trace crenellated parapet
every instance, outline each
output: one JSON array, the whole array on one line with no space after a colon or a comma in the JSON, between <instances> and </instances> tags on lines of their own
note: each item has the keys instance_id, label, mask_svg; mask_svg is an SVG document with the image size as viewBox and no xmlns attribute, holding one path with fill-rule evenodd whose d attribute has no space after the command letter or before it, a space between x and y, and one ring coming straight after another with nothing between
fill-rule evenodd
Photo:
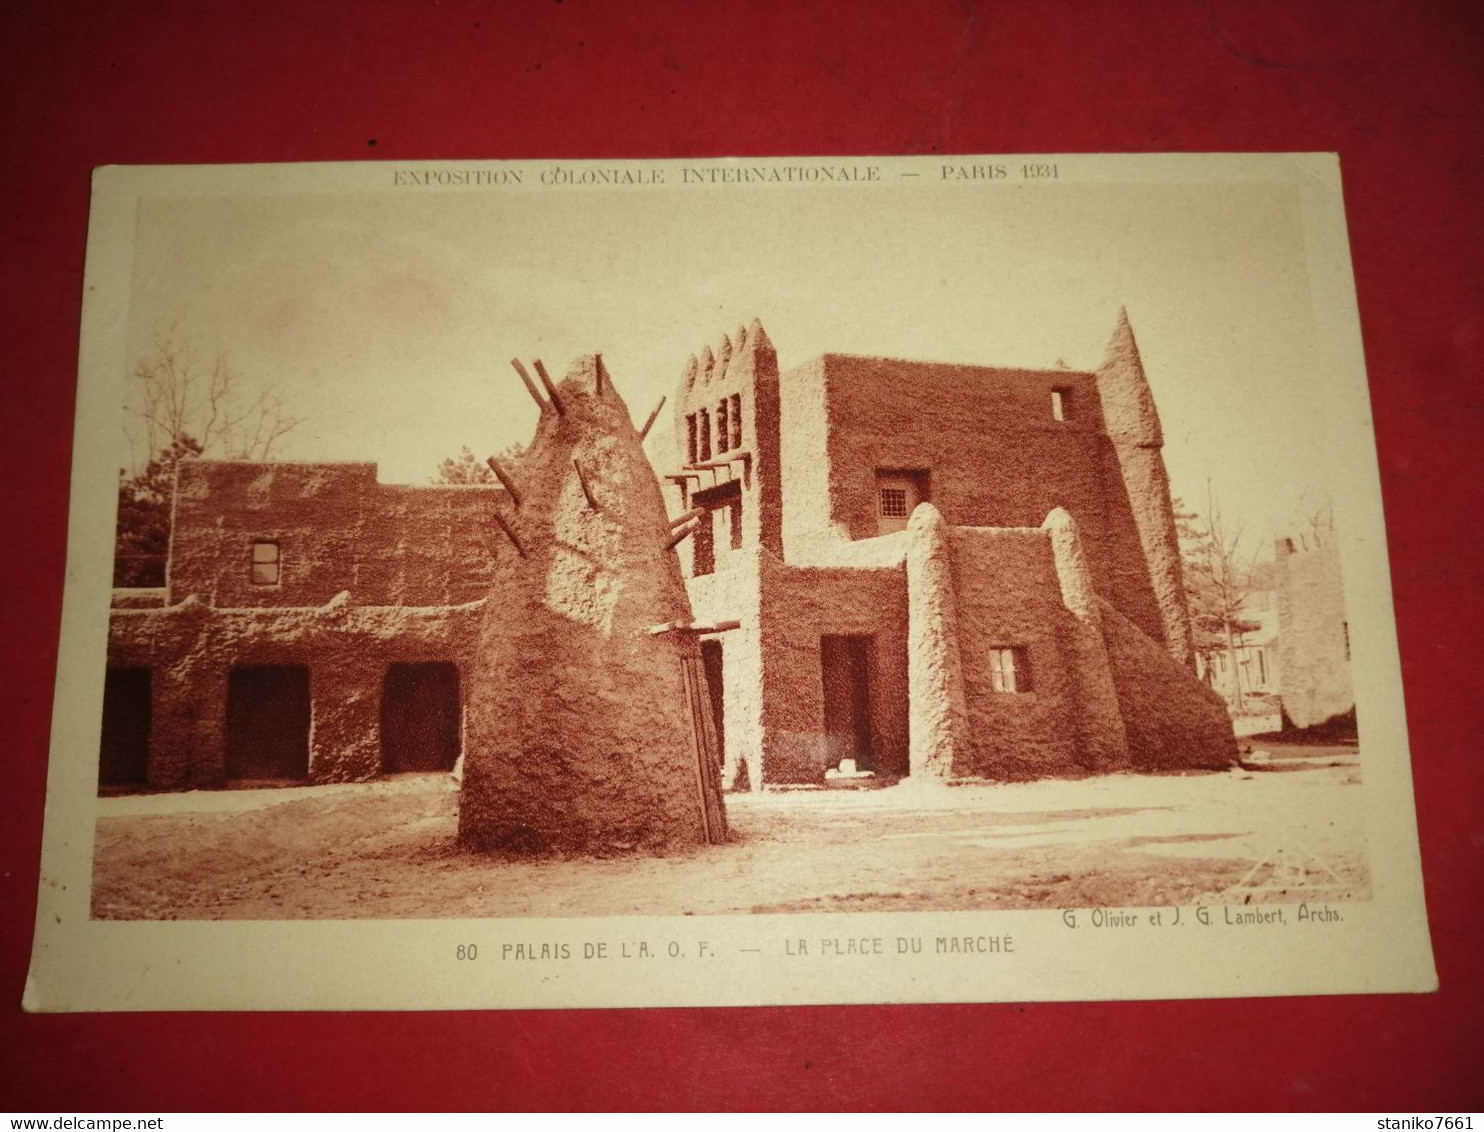
<instances>
[{"instance_id":1,"label":"crenellated parapet","mask_svg":"<svg viewBox=\"0 0 1484 1132\"><path fill-rule=\"evenodd\" d=\"M778 480L778 361L776 349L757 319L706 345L686 360L674 399L674 449L670 481L678 490L685 510L700 506L715 518L710 535L703 531L692 547L691 574L709 574L726 552L748 546L764 545L781 552L781 495Z\"/></svg>"},{"instance_id":2,"label":"crenellated parapet","mask_svg":"<svg viewBox=\"0 0 1484 1132\"><path fill-rule=\"evenodd\" d=\"M739 326L732 335L723 334L717 343L706 345L686 360L675 401L677 457L680 465L687 468L751 449L756 437L751 425L756 409L756 385L760 381L776 383L778 373L777 354L760 322L755 319L748 327Z\"/></svg>"}]
</instances>

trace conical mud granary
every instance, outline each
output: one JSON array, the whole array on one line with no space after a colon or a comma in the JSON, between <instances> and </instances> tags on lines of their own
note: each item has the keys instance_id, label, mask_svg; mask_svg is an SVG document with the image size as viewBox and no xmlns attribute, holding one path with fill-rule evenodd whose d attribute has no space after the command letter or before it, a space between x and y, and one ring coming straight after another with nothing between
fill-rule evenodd
<instances>
[{"instance_id":1,"label":"conical mud granary","mask_svg":"<svg viewBox=\"0 0 1484 1132\"><path fill-rule=\"evenodd\" d=\"M674 545L689 533L694 521L672 524L637 431L599 356L583 357L558 385L535 363L546 396L516 363L543 412L534 438L517 469L494 465L509 495L497 518L518 552L486 604L470 692L459 828L461 843L479 850L530 853L668 852L723 839L725 828L714 727L705 698L697 636Z\"/></svg>"}]
</instances>

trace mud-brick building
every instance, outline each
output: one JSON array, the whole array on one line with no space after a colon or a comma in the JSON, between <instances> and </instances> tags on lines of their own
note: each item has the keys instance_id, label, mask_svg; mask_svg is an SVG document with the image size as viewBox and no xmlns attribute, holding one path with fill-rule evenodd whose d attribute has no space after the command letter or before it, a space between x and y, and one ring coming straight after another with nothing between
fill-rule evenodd
<instances>
[{"instance_id":1,"label":"mud-brick building","mask_svg":"<svg viewBox=\"0 0 1484 1132\"><path fill-rule=\"evenodd\" d=\"M161 589L116 591L110 622L100 772L102 786L175 788L259 779L359 780L390 772L451 766L461 747L467 683L478 633L479 609L511 549L491 519L502 489L484 486L416 487L378 484L375 464L248 463L189 460L179 467L166 585Z\"/></svg>"},{"instance_id":2,"label":"mud-brick building","mask_svg":"<svg viewBox=\"0 0 1484 1132\"><path fill-rule=\"evenodd\" d=\"M843 763L884 775L1000 779L1099 771L1228 765L1237 754L1224 703L1196 677L1157 413L1128 322L1122 318L1097 371L1029 370L827 355L780 373L775 347L757 322L690 360L673 399L673 439L649 445L683 533L679 553L694 624L717 630L700 635L701 658L730 786L819 782ZM496 519L516 502L500 487L381 485L372 464L243 463L191 460L180 464L165 587L117 591L110 620L100 773L104 787L180 788L259 780L354 781L392 772L450 766L463 750L472 683L499 677L476 665L486 601L497 601L518 553Z\"/></svg>"},{"instance_id":3,"label":"mud-brick building","mask_svg":"<svg viewBox=\"0 0 1484 1132\"><path fill-rule=\"evenodd\" d=\"M1355 698L1351 670L1351 641L1344 599L1340 557L1332 539L1319 540L1279 538L1275 545L1279 626L1278 649L1280 659L1283 723L1285 728L1354 727Z\"/></svg>"},{"instance_id":4,"label":"mud-brick building","mask_svg":"<svg viewBox=\"0 0 1484 1132\"><path fill-rule=\"evenodd\" d=\"M1097 371L1025 370L828 354L781 372L775 349L758 322L689 359L674 397L672 450L660 457L675 511L700 511L700 528L681 550L695 616L707 622L740 622L740 628L702 642L731 785L820 782L841 763L890 775L998 779L1107 770L1218 766L1236 761L1236 748L1224 703L1197 678L1157 412L1128 320L1123 315Z\"/></svg>"}]
</instances>

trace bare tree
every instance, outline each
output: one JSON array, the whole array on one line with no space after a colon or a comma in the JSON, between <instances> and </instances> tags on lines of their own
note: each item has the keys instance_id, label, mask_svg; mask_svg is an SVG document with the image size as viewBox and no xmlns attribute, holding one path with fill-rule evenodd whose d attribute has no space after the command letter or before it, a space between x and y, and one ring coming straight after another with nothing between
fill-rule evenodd
<instances>
[{"instance_id":1,"label":"bare tree","mask_svg":"<svg viewBox=\"0 0 1484 1132\"><path fill-rule=\"evenodd\" d=\"M194 344L170 332L158 335L153 350L137 361L133 373L133 392L126 407L125 432L133 453L133 468L121 468L113 584L128 587L163 585L170 533L171 502L177 465L183 460L207 454L234 459L267 459L278 441L300 422L287 413L278 391L269 385L249 395L221 353L213 356L209 363L199 360Z\"/></svg>"},{"instance_id":2,"label":"bare tree","mask_svg":"<svg viewBox=\"0 0 1484 1132\"><path fill-rule=\"evenodd\" d=\"M1224 519L1216 493L1208 479L1205 515L1184 511L1178 499L1176 503L1177 528L1181 544L1186 591L1197 651L1205 660L1208 672L1215 656L1224 652L1232 675L1231 704L1238 713L1244 705L1237 651L1243 635L1260 627L1244 617L1244 604L1250 591L1250 570L1244 570L1238 555L1243 532L1240 527L1233 529Z\"/></svg>"},{"instance_id":3,"label":"bare tree","mask_svg":"<svg viewBox=\"0 0 1484 1132\"><path fill-rule=\"evenodd\" d=\"M1327 545L1333 540L1335 526L1332 504L1327 503L1314 509L1307 517L1307 537L1313 541L1313 549Z\"/></svg>"},{"instance_id":4,"label":"bare tree","mask_svg":"<svg viewBox=\"0 0 1484 1132\"><path fill-rule=\"evenodd\" d=\"M126 432L137 459L149 460L187 438L198 442L202 454L235 459L267 459L277 442L300 422L287 413L281 396L274 386L262 386L255 394L245 395L240 379L220 352L203 362L194 342L170 332L158 335L153 350L137 361L133 373L133 394L126 408Z\"/></svg>"}]
</instances>

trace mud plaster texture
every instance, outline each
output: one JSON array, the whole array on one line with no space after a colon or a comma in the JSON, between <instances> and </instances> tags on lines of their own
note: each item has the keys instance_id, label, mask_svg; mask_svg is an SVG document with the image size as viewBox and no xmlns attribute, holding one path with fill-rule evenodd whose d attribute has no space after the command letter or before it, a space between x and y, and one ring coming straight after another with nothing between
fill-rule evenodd
<instances>
[{"instance_id":1,"label":"mud plaster texture","mask_svg":"<svg viewBox=\"0 0 1484 1132\"><path fill-rule=\"evenodd\" d=\"M151 669L149 753L146 785L161 790L226 784L226 703L230 672L238 666L277 665L307 668L310 680L309 781L364 781L382 773L380 718L384 678L393 663L453 662L466 689L480 607L511 550L491 527L491 513L504 491L486 487L403 487L378 484L373 464L278 464L192 460L180 465L167 584L163 589L116 591L109 629L108 667ZM271 541L279 547L280 577L275 585L254 584L251 569L253 543Z\"/></svg>"},{"instance_id":2,"label":"mud plaster texture","mask_svg":"<svg viewBox=\"0 0 1484 1132\"><path fill-rule=\"evenodd\" d=\"M152 669L150 745L147 786L160 789L215 787L226 783L226 709L230 671L237 666L280 665L308 667L311 678L309 778L312 782L365 781L381 774L380 723L382 682L391 664L453 661L462 676L468 672L482 602L450 607L351 606L347 592L316 608L212 609L195 596L160 609L115 609L110 621L109 667Z\"/></svg>"},{"instance_id":3,"label":"mud plaster texture","mask_svg":"<svg viewBox=\"0 0 1484 1132\"><path fill-rule=\"evenodd\" d=\"M506 519L522 546L483 612L470 702L459 818L459 840L473 849L520 854L662 852L706 843L708 820L715 840L725 833L719 777L702 772L682 664L700 665L698 639L688 631L650 633L655 625L692 623L692 612L675 552L667 548L670 526L660 488L620 395L596 355L579 360L557 388L564 409L547 406L519 469L521 504L507 508Z\"/></svg>"},{"instance_id":4,"label":"mud plaster texture","mask_svg":"<svg viewBox=\"0 0 1484 1132\"><path fill-rule=\"evenodd\" d=\"M1188 629L1157 413L1127 319L1122 316L1097 372L1010 369L827 355L781 373L776 348L757 322L700 349L684 368L672 401L670 437L650 439L663 479L657 483L617 392L589 358L563 384L569 413L544 412L529 459L516 469L521 507L502 488L381 486L373 464L278 464L190 461L181 466L166 587L114 593L109 667L151 669L148 786L162 788L224 785L227 687L234 666L306 667L310 681L309 781L357 781L382 774L380 707L391 664L451 662L458 671L467 780L463 822L467 843L534 851L657 850L698 841L701 796L721 814L714 792L697 784L681 669L700 655L693 635L634 633L665 622L741 623L720 634L726 786L821 782L842 751L826 717L824 637L862 639L871 765L882 775L1006 779L1120 768L1218 765L1236 758L1227 718L1187 678ZM1307 694L1296 684L1293 703L1303 719L1349 697L1338 586L1296 566L1292 593L1333 592L1329 629L1297 627L1291 640L1326 640ZM907 531L879 534L877 472L918 472L930 503ZM988 649L1026 649L1034 690L1009 696L989 687ZM252 581L253 543L277 547L281 576L270 586ZM699 510L695 533L668 552L669 516ZM494 521L503 516L527 551L522 559ZM1312 596L1293 597L1289 620L1317 607ZM581 462L598 507L590 507L572 465Z\"/></svg>"},{"instance_id":5,"label":"mud plaster texture","mask_svg":"<svg viewBox=\"0 0 1484 1132\"><path fill-rule=\"evenodd\" d=\"M1278 643L1281 698L1285 727L1308 728L1322 725L1356 708L1348 649L1348 634L1339 551L1332 543L1310 548L1283 538L1277 542L1279 639Z\"/></svg>"},{"instance_id":6,"label":"mud plaster texture","mask_svg":"<svg viewBox=\"0 0 1484 1132\"><path fill-rule=\"evenodd\" d=\"M1163 442L1162 428L1126 311L1120 310L1116 328L1097 373L1097 387L1102 404L1105 430L1113 442L1162 624L1162 635L1172 656L1186 668L1195 669L1193 637L1184 591L1182 567L1172 509L1168 477L1161 453ZM1136 624L1149 633L1149 626L1126 610Z\"/></svg>"},{"instance_id":7,"label":"mud plaster texture","mask_svg":"<svg viewBox=\"0 0 1484 1132\"><path fill-rule=\"evenodd\" d=\"M1005 369L829 354L779 373L776 352L758 325L692 357L677 388L671 456L672 508L707 507L708 546L720 548L731 528L715 500L734 489L741 505L741 547L684 557L692 599L708 619L738 619L744 628L724 641L727 783L819 783L838 754L838 737L828 733L821 673L824 636L868 637L868 693L874 766L887 773L949 778L1023 778L1123 768L1226 765L1237 759L1229 722L1196 679L1159 419L1127 317L1122 312L1098 371ZM912 473L932 506L920 506L907 532L880 534L877 473ZM1032 692L993 692L988 656L992 648L1022 649L1034 679ZM720 450L717 411L731 391L740 391L744 460ZM1128 712L1148 710L1151 719L1127 723ZM710 460L692 441L704 432ZM1127 668L1133 656L1148 672Z\"/></svg>"},{"instance_id":8,"label":"mud plaster texture","mask_svg":"<svg viewBox=\"0 0 1484 1132\"><path fill-rule=\"evenodd\" d=\"M311 607L324 604L341 591L349 591L356 605L421 606L457 605L487 596L508 549L489 519L504 490L490 486L414 486L378 484L375 464L303 464L191 460L179 467L167 585L169 604L193 595L213 607ZM282 575L275 585L254 584L249 570L254 541L278 543Z\"/></svg>"}]
</instances>

